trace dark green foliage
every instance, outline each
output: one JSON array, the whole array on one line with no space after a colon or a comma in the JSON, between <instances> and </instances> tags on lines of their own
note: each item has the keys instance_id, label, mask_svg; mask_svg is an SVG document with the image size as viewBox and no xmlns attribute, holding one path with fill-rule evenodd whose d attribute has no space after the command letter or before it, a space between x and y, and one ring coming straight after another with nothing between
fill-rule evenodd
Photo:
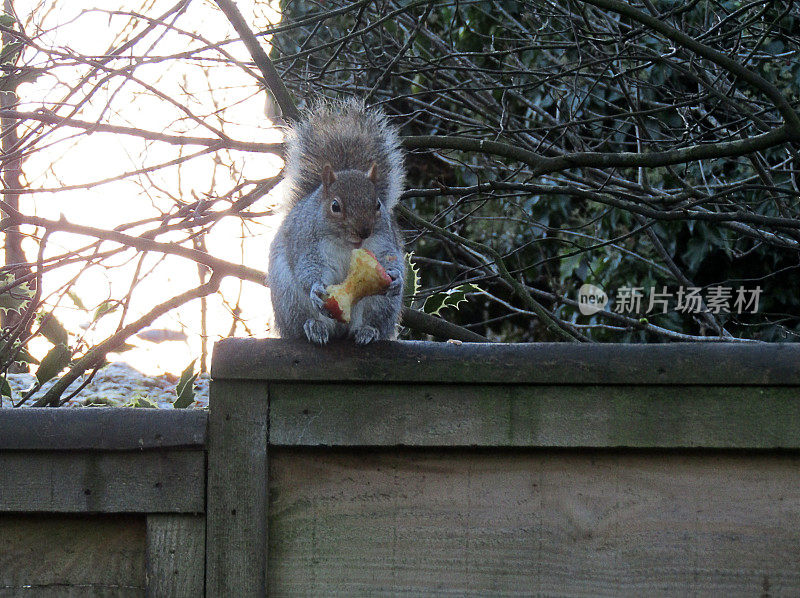
<instances>
[{"instance_id":1,"label":"dark green foliage","mask_svg":"<svg viewBox=\"0 0 800 598\"><path fill-rule=\"evenodd\" d=\"M40 385L43 384L56 376L68 365L71 358L71 351L65 344L57 344L48 352L42 360L36 372L36 377Z\"/></svg>"},{"instance_id":2,"label":"dark green foliage","mask_svg":"<svg viewBox=\"0 0 800 598\"><path fill-rule=\"evenodd\" d=\"M194 367L196 360L193 360L182 373L176 387L176 393L177 397L173 404L173 408L188 408L194 401L194 391L193 386L198 374L194 372Z\"/></svg>"},{"instance_id":3,"label":"dark green foliage","mask_svg":"<svg viewBox=\"0 0 800 598\"><path fill-rule=\"evenodd\" d=\"M298 95L362 95L400 117L405 135L436 135L497 141L547 157L592 152L607 154L664 152L695 146L719 146L720 158L674 160L673 164L641 167L569 166L538 176L533 165L481 152L418 150L408 154L411 188L442 189L437 193L408 192L405 204L429 222L500 252L509 271L561 320L587 326L582 333L601 341L657 341L719 334L720 325L735 337L773 341L797 339L800 332L800 177L796 146L783 141L741 155L727 154L725 145L773 132L785 122L779 108L766 94L730 71L636 20L586 2L490 1L435 3L422 28L414 28L425 13L428 2L372 2L325 18L325 14L348 3L283 2L286 29L275 37L273 57ZM796 111L800 106L800 8L789 2L629 2L646 17L654 6L660 22L731 58L774 86ZM528 312L484 252L467 251L432 230L408 234L422 277L422 294L436 294L468 282L478 283L497 299L477 297L447 318L504 341L554 339ZM761 290L758 313L689 314L671 307L667 312L581 315L574 304L581 284L592 283L608 291L613 311L618 289L628 286L676 292L688 282L707 293L715 286ZM783 218L789 227L760 222L760 217Z\"/></svg>"},{"instance_id":4,"label":"dark green foliage","mask_svg":"<svg viewBox=\"0 0 800 598\"><path fill-rule=\"evenodd\" d=\"M423 307L423 312L435 315L439 315L443 309L450 308L457 310L461 304L467 302L467 294L481 291L479 286L467 283L448 290L432 294L427 298Z\"/></svg>"}]
</instances>

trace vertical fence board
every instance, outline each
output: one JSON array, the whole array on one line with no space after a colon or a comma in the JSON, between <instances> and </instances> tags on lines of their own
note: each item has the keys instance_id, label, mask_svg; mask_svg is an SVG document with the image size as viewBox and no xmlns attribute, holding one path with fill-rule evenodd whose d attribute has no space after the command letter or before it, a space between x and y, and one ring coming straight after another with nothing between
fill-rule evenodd
<instances>
[{"instance_id":1,"label":"vertical fence board","mask_svg":"<svg viewBox=\"0 0 800 598\"><path fill-rule=\"evenodd\" d=\"M195 598L203 595L205 572L205 517L197 515L153 514L147 516L146 555L146 598Z\"/></svg>"},{"instance_id":2,"label":"vertical fence board","mask_svg":"<svg viewBox=\"0 0 800 598\"><path fill-rule=\"evenodd\" d=\"M230 382L222 380L214 382L211 389L211 400L213 404L209 418L207 519L206 586L208 596L263 597L266 593L267 521L267 498L268 392L266 382Z\"/></svg>"}]
</instances>

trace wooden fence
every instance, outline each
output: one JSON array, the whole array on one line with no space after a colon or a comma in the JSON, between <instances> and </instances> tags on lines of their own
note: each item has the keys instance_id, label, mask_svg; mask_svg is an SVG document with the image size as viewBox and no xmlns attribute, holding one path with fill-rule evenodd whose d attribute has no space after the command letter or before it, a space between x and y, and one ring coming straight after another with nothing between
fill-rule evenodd
<instances>
[{"instance_id":1,"label":"wooden fence","mask_svg":"<svg viewBox=\"0 0 800 598\"><path fill-rule=\"evenodd\" d=\"M800 345L499 345L392 343L364 349L341 343L321 349L287 341L229 339L215 347L209 421L203 412L105 409L0 411L0 598L7 596L409 596L655 595L800 596Z\"/></svg>"},{"instance_id":2,"label":"wooden fence","mask_svg":"<svg viewBox=\"0 0 800 598\"><path fill-rule=\"evenodd\" d=\"M87 408L83 409L38 409L0 410L0 598L23 596L32 598L175 596L196 598L203 595L205 539L206 413L197 411Z\"/></svg>"}]
</instances>

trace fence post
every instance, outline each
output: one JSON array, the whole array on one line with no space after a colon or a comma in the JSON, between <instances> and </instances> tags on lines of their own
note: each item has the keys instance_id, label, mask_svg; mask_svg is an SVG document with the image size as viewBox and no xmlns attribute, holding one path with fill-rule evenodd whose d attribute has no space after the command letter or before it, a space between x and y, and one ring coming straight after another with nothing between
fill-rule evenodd
<instances>
[{"instance_id":1,"label":"fence post","mask_svg":"<svg viewBox=\"0 0 800 598\"><path fill-rule=\"evenodd\" d=\"M207 508L206 595L210 597L262 597L266 595L268 487L268 394L266 381L239 381L215 380L211 387L209 422Z\"/></svg>"}]
</instances>

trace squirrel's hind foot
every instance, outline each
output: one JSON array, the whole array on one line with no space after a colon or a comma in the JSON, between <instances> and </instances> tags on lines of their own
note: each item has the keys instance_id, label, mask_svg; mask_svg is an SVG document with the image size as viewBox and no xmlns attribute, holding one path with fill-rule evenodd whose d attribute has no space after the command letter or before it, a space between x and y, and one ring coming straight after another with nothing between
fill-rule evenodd
<instances>
[{"instance_id":1,"label":"squirrel's hind foot","mask_svg":"<svg viewBox=\"0 0 800 598\"><path fill-rule=\"evenodd\" d=\"M365 345L370 343L379 339L380 334L377 328L367 325L359 328L355 331L354 336L355 343L359 345Z\"/></svg>"}]
</instances>

